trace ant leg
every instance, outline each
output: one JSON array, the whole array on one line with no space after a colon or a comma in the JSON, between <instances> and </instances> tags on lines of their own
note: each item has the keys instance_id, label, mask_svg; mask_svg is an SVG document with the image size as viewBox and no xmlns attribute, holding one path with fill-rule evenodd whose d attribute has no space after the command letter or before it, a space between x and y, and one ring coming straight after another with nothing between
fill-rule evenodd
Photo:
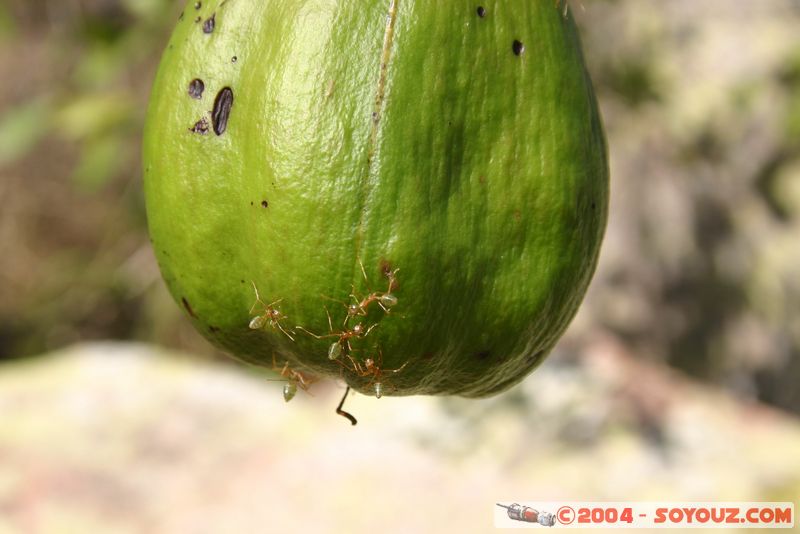
<instances>
[{"instance_id":1,"label":"ant leg","mask_svg":"<svg viewBox=\"0 0 800 534\"><path fill-rule=\"evenodd\" d=\"M366 284L369 285L368 277L367 276L363 263L359 257L358 261L360 268Z\"/></svg>"},{"instance_id":2,"label":"ant leg","mask_svg":"<svg viewBox=\"0 0 800 534\"><path fill-rule=\"evenodd\" d=\"M350 392L350 388L348 385L344 394L339 404L336 409L336 413L348 419L354 427L357 423L356 418L349 413L343 410L342 408L347 396Z\"/></svg>"},{"instance_id":3,"label":"ant leg","mask_svg":"<svg viewBox=\"0 0 800 534\"><path fill-rule=\"evenodd\" d=\"M256 297L256 301L251 307L248 313L252 313L257 304L261 304L266 310L266 306L261 299L256 285L254 281L250 280L253 287Z\"/></svg>"},{"instance_id":4,"label":"ant leg","mask_svg":"<svg viewBox=\"0 0 800 534\"><path fill-rule=\"evenodd\" d=\"M353 365L353 372L362 377L368 375L368 373L363 369L359 363L348 354L347 356Z\"/></svg>"},{"instance_id":5,"label":"ant leg","mask_svg":"<svg viewBox=\"0 0 800 534\"><path fill-rule=\"evenodd\" d=\"M290 379L290 376L287 376L287 371L291 371L289 368L289 363L287 359L283 368L280 373L281 376L285 378Z\"/></svg>"},{"instance_id":6,"label":"ant leg","mask_svg":"<svg viewBox=\"0 0 800 534\"><path fill-rule=\"evenodd\" d=\"M274 320L274 325L285 335L292 341L294 342L295 340L284 328L277 320L275 322Z\"/></svg>"},{"instance_id":7,"label":"ant leg","mask_svg":"<svg viewBox=\"0 0 800 534\"><path fill-rule=\"evenodd\" d=\"M388 370L382 369L381 372L384 373L391 373L393 374L401 372L408 364L409 362L407 361L402 365L398 368L392 370Z\"/></svg>"},{"instance_id":8,"label":"ant leg","mask_svg":"<svg viewBox=\"0 0 800 534\"><path fill-rule=\"evenodd\" d=\"M379 325L379 323L375 323L368 327L368 328L361 337L365 337L375 328Z\"/></svg>"},{"instance_id":9,"label":"ant leg","mask_svg":"<svg viewBox=\"0 0 800 534\"><path fill-rule=\"evenodd\" d=\"M340 337L340 336L336 334L318 335L304 328L303 326L297 325L295 328L302 331L307 334L317 339L322 339L334 337Z\"/></svg>"}]
</instances>

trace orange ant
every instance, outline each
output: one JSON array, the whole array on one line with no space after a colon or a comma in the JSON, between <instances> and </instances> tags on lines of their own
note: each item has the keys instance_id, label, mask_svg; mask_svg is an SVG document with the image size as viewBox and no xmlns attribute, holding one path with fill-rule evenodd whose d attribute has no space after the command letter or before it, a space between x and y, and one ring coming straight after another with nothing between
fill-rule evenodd
<instances>
[{"instance_id":1,"label":"orange ant","mask_svg":"<svg viewBox=\"0 0 800 534\"><path fill-rule=\"evenodd\" d=\"M263 314L254 316L249 323L249 328L253 330L259 330L268 325L279 330L291 340L295 341L293 337L286 331L279 322L287 317L274 307L282 301L282 298L270 304L265 304L260 297L258 290L254 282L251 282L256 295L256 301L248 312L252 314L257 305L260 304L263 310Z\"/></svg>"},{"instance_id":2,"label":"orange ant","mask_svg":"<svg viewBox=\"0 0 800 534\"><path fill-rule=\"evenodd\" d=\"M273 371L279 373L280 376L288 381L284 386L283 390L283 394L285 402L291 401L296 394L298 385L305 391L308 392L310 387L318 380L317 378L294 370L288 366L290 362L286 361L283 367L278 372L278 366L275 359L275 355L273 353Z\"/></svg>"},{"instance_id":3,"label":"orange ant","mask_svg":"<svg viewBox=\"0 0 800 534\"><path fill-rule=\"evenodd\" d=\"M351 296L357 304L351 304L348 308L348 315L366 315L369 305L374 302L378 304L384 312L389 313L389 309L398 303L398 298L391 292L396 288L397 282L396 274L399 270L398 268L393 271L386 272L385 276L389 279L388 286L385 292L372 292L366 297L360 301L355 295L354 287ZM368 279L362 262L359 259L359 266L366 282L368 283Z\"/></svg>"},{"instance_id":4,"label":"orange ant","mask_svg":"<svg viewBox=\"0 0 800 534\"><path fill-rule=\"evenodd\" d=\"M322 339L334 337L339 339L330 345L328 351L328 358L331 360L337 360L342 354L346 354L353 350L350 344L350 339L360 339L365 337L379 324L375 323L366 328L360 323L353 326L353 328L340 332L334 332L330 315L326 307L326 312L328 319L331 334L323 335L318 335L311 332L301 326L297 326L297 328L317 339Z\"/></svg>"},{"instance_id":5,"label":"orange ant","mask_svg":"<svg viewBox=\"0 0 800 534\"><path fill-rule=\"evenodd\" d=\"M367 316L369 307L372 303L376 303L386 314L390 313L390 309L398 304L398 298L391 292L396 288L397 284L396 274L400 269L396 269L393 271L388 272L384 275L389 279L387 290L383 292L371 292L361 300L355 295L355 285L351 286L351 292L350 297L354 302L350 304L327 297L323 297L340 303L345 306L347 310L347 314L344 321L345 328L349 319L358 316ZM363 265L359 259L359 265L365 281L368 285L368 278Z\"/></svg>"},{"instance_id":6,"label":"orange ant","mask_svg":"<svg viewBox=\"0 0 800 534\"><path fill-rule=\"evenodd\" d=\"M383 391L383 385L382 378L384 374L395 374L400 372L408 365L408 361L398 368L389 370L381 368L382 364L382 352L379 351L379 355L377 364L372 358L367 358L363 361L363 365L354 359L348 353L347 357L353 365L353 369L347 368L362 378L371 377L371 379L366 385L367 387L372 385L376 398L381 398Z\"/></svg>"}]
</instances>

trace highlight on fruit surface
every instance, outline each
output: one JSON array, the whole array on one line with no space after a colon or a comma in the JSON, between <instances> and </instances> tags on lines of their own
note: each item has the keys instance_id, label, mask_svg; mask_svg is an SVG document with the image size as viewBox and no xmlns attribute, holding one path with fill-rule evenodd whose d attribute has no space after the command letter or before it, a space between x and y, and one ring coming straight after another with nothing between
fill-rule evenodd
<instances>
[{"instance_id":1,"label":"highlight on fruit surface","mask_svg":"<svg viewBox=\"0 0 800 534\"><path fill-rule=\"evenodd\" d=\"M372 396L421 394L478 397L500 393L520 381L543 361L576 313L595 268L607 218L608 170L604 135L574 22L565 2L551 0L422 2L418 0L208 0L187 4L163 56L148 108L143 157L148 223L155 253L170 292L204 336L240 360L275 370L285 382L286 401L319 378L343 380L349 388Z\"/></svg>"}]
</instances>

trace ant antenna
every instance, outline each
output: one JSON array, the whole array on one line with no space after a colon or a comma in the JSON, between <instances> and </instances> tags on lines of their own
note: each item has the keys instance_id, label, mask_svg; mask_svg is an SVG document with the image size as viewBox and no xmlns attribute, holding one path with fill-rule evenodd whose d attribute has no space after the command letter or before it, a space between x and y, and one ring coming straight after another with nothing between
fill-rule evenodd
<instances>
[{"instance_id":1,"label":"ant antenna","mask_svg":"<svg viewBox=\"0 0 800 534\"><path fill-rule=\"evenodd\" d=\"M343 410L342 409L344 403L346 398L350 391L350 387L348 385L344 394L339 404L336 409L336 413L348 419L354 427L358 423L355 417L349 413Z\"/></svg>"}]
</instances>

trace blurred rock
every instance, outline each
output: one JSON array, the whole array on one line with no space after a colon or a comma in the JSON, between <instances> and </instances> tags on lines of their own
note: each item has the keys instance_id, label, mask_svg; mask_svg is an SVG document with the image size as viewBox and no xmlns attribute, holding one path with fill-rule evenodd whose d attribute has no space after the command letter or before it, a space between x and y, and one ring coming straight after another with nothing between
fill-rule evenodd
<instances>
[{"instance_id":1,"label":"blurred rock","mask_svg":"<svg viewBox=\"0 0 800 534\"><path fill-rule=\"evenodd\" d=\"M800 255L800 215L796 193L800 153L800 3L790 0L673 0L663 2L584 0L572 10L581 21L585 47L607 127L612 173L612 198L609 227L597 274L584 313L586 326L614 331L640 356L665 362L744 397L753 397L800 414Z\"/></svg>"},{"instance_id":2,"label":"blurred rock","mask_svg":"<svg viewBox=\"0 0 800 534\"><path fill-rule=\"evenodd\" d=\"M505 394L485 400L350 397L344 407L360 419L356 428L334 413L343 387L322 384L285 405L280 384L243 368L202 362L143 345L106 343L78 346L61 352L0 367L0 533L101 532L105 533L329 532L485 532L491 529L494 502L501 500L617 499L652 500L793 500L800 494L800 422L761 405L744 403L681 378L661 366L634 361L613 338L595 338L585 352L556 354L520 386Z\"/></svg>"}]
</instances>

